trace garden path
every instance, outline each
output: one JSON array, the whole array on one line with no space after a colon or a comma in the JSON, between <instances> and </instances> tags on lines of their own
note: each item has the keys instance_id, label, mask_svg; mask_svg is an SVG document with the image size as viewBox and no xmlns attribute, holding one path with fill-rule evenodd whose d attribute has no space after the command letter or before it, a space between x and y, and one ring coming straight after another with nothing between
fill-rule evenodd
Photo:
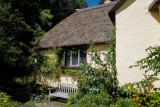
<instances>
[{"instance_id":1,"label":"garden path","mask_svg":"<svg viewBox=\"0 0 160 107\"><path fill-rule=\"evenodd\" d=\"M38 107L66 107L64 105L58 102L49 102L47 103L40 103L34 104Z\"/></svg>"}]
</instances>

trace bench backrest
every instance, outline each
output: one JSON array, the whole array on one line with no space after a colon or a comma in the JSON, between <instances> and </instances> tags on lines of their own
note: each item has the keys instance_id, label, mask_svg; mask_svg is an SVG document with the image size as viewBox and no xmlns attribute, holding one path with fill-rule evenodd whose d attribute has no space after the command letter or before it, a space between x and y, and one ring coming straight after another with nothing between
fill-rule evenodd
<instances>
[{"instance_id":1,"label":"bench backrest","mask_svg":"<svg viewBox=\"0 0 160 107\"><path fill-rule=\"evenodd\" d=\"M58 87L57 91L59 92L70 93L77 93L77 86L75 85L62 83L58 83L57 86L58 84L57 89Z\"/></svg>"}]
</instances>

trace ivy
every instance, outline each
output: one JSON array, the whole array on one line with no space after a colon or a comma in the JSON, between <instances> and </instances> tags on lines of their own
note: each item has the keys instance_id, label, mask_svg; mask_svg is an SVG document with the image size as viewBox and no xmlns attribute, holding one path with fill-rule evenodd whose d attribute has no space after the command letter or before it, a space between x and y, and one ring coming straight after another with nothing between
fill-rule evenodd
<instances>
[{"instance_id":1,"label":"ivy","mask_svg":"<svg viewBox=\"0 0 160 107\"><path fill-rule=\"evenodd\" d=\"M61 60L61 56L60 55L62 51L62 48L60 47L55 47L52 49L48 50L47 55L44 55L40 58L42 58L40 62L43 63L40 67L39 74L40 75L45 75L49 76L49 75L54 77L55 76L56 78L60 76L58 76L59 72L61 72L61 62L62 64Z\"/></svg>"},{"instance_id":2,"label":"ivy","mask_svg":"<svg viewBox=\"0 0 160 107\"><path fill-rule=\"evenodd\" d=\"M86 49L86 46L82 46L84 47L55 47L51 49L47 49L49 50L46 52L48 54L44 55L46 54L41 55L43 56L38 59L42 61L38 61L41 63L42 63L40 67L39 73L38 74L43 76L47 76L51 78L52 79L57 80L63 75L67 76L71 76L75 78L79 76L81 74L79 73L83 71L79 70L73 69L63 69L63 64L64 64L63 60L63 56L64 52L68 52L76 49Z\"/></svg>"}]
</instances>

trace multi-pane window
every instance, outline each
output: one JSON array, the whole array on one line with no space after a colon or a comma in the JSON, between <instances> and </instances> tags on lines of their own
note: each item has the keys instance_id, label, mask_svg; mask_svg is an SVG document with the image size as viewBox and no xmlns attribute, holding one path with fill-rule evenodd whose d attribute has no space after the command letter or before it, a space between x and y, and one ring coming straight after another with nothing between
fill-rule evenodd
<instances>
[{"instance_id":1,"label":"multi-pane window","mask_svg":"<svg viewBox=\"0 0 160 107\"><path fill-rule=\"evenodd\" d=\"M80 63L85 63L86 61L86 55L87 57L86 51L82 50L76 50L72 51L66 52L64 54L64 66L69 67L79 67L80 65Z\"/></svg>"}]
</instances>

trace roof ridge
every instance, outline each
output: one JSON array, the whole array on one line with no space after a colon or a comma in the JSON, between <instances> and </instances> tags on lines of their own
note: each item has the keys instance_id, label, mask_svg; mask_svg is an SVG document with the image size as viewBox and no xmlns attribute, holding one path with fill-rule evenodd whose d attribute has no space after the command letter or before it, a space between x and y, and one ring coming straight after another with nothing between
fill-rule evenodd
<instances>
[{"instance_id":1,"label":"roof ridge","mask_svg":"<svg viewBox=\"0 0 160 107\"><path fill-rule=\"evenodd\" d=\"M112 5L116 3L116 1L112 1L112 2L104 4L91 7L89 7L81 9L76 9L76 12L82 12L90 10L99 8Z\"/></svg>"}]
</instances>

